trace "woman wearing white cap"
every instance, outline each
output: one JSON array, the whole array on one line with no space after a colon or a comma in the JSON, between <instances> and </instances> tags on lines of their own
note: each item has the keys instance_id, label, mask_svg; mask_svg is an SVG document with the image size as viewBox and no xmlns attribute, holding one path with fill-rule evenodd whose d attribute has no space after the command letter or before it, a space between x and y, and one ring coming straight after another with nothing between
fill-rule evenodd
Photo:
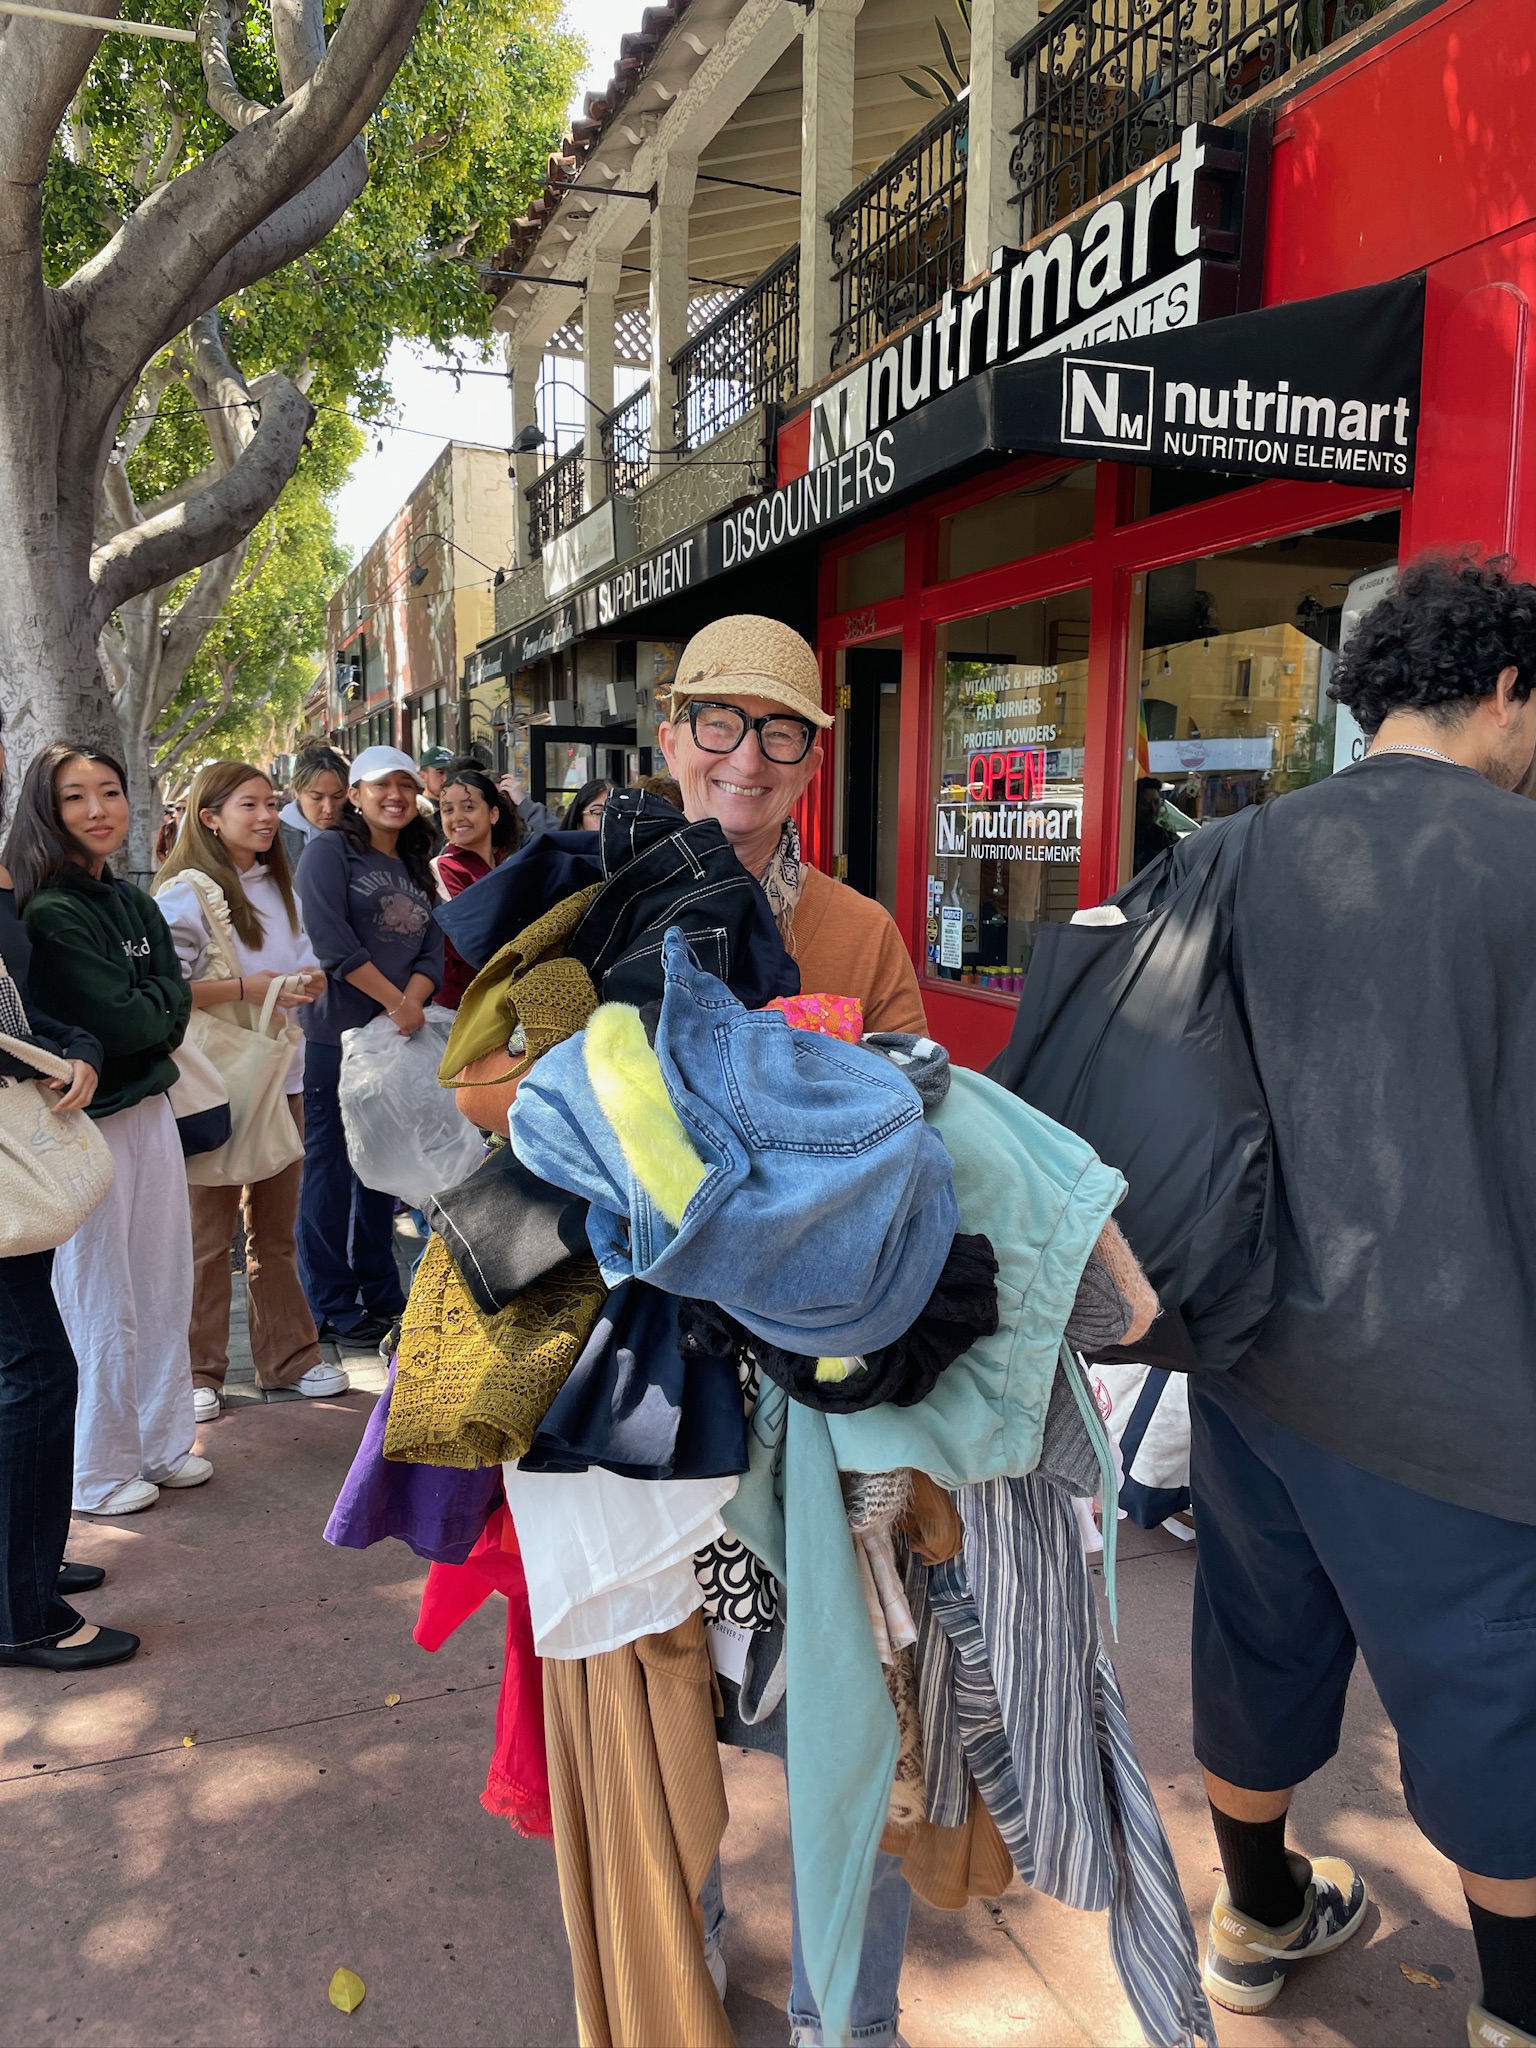
<instances>
[{"instance_id":1,"label":"woman wearing white cap","mask_svg":"<svg viewBox=\"0 0 1536 2048\"><path fill-rule=\"evenodd\" d=\"M321 1336L376 1344L405 1305L393 1254L393 1204L390 1196L363 1187L350 1167L338 1101L342 1033L384 1013L406 1036L423 1027L425 1005L443 976L443 934L430 915L437 888L429 865L434 833L417 811L423 779L408 755L390 746L363 749L352 764L351 807L334 830L317 835L306 850L296 877L307 930L327 977L325 992L301 1017L307 1043L304 1083L305 1147L298 1234L301 1277Z\"/></svg>"}]
</instances>

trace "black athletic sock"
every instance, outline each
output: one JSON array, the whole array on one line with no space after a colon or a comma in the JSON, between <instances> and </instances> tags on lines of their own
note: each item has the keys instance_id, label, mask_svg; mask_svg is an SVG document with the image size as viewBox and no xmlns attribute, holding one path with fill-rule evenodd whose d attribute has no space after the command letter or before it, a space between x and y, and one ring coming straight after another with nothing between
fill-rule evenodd
<instances>
[{"instance_id":1,"label":"black athletic sock","mask_svg":"<svg viewBox=\"0 0 1536 2048\"><path fill-rule=\"evenodd\" d=\"M1211 1814L1233 1910L1269 1928L1287 1927L1301 1915L1306 1895L1285 1855L1286 1816L1263 1822L1245 1822L1224 1813L1211 1804Z\"/></svg>"},{"instance_id":2,"label":"black athletic sock","mask_svg":"<svg viewBox=\"0 0 1536 2048\"><path fill-rule=\"evenodd\" d=\"M1528 2033L1536 2033L1536 1916L1510 1917L1489 1911L1468 1899L1468 1906L1483 1982L1482 2005L1490 2015Z\"/></svg>"}]
</instances>

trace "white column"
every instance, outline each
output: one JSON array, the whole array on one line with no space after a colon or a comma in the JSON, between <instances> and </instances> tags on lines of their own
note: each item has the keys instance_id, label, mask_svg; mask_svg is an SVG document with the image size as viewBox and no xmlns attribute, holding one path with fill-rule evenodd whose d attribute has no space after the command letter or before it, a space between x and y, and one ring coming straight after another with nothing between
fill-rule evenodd
<instances>
[{"instance_id":1,"label":"white column","mask_svg":"<svg viewBox=\"0 0 1536 2048\"><path fill-rule=\"evenodd\" d=\"M589 511L608 495L607 467L602 459L601 420L612 409L614 398L615 308L622 257L617 251L593 255L588 264L587 290L583 303L584 378L586 401L584 434L585 466L584 502Z\"/></svg>"},{"instance_id":2,"label":"white column","mask_svg":"<svg viewBox=\"0 0 1536 2048\"><path fill-rule=\"evenodd\" d=\"M528 425L537 423L536 393L543 352L543 343L516 346L512 351L512 404L514 436ZM513 462L516 478L514 493L515 557L520 566L526 566L533 560L530 548L527 491L537 479L540 466L538 452L515 455Z\"/></svg>"},{"instance_id":3,"label":"white column","mask_svg":"<svg viewBox=\"0 0 1536 2048\"><path fill-rule=\"evenodd\" d=\"M838 297L832 269L831 237L826 215L852 188L855 24L863 0L819 0L806 22L803 38L800 267L799 272L800 328L799 383L802 389L823 381L829 374L832 334L838 315Z\"/></svg>"},{"instance_id":4,"label":"white column","mask_svg":"<svg viewBox=\"0 0 1536 2048\"><path fill-rule=\"evenodd\" d=\"M1017 245L1019 238L1017 195L1009 165L1015 138L1010 132L1022 118L1024 79L1012 77L1005 53L1039 22L1039 0L973 0L971 28L969 139L966 196L965 278L975 277L987 269L992 251L1000 245Z\"/></svg>"},{"instance_id":5,"label":"white column","mask_svg":"<svg viewBox=\"0 0 1536 2048\"><path fill-rule=\"evenodd\" d=\"M652 414L651 445L658 455L675 447L674 406L676 395L670 360L685 342L689 286L688 273L689 219L696 179L697 156L672 153L657 169L657 202L651 213L649 317L650 326ZM662 465L653 457L653 469Z\"/></svg>"}]
</instances>

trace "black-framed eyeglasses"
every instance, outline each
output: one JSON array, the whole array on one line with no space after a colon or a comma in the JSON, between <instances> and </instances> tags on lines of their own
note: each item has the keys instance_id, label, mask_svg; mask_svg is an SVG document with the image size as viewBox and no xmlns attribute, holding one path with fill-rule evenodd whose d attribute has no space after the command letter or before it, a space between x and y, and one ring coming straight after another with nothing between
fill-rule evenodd
<instances>
[{"instance_id":1,"label":"black-framed eyeglasses","mask_svg":"<svg viewBox=\"0 0 1536 2048\"><path fill-rule=\"evenodd\" d=\"M749 729L756 733L763 756L782 765L795 765L807 758L817 730L812 722L791 714L774 713L752 718L733 705L693 699L683 711L695 743L702 751L725 756L735 751L742 743Z\"/></svg>"}]
</instances>

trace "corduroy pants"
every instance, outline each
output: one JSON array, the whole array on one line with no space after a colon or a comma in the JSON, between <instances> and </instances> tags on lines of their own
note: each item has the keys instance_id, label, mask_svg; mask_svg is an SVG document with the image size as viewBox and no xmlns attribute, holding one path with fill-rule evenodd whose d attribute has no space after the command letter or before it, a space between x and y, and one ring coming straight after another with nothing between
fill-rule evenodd
<instances>
[{"instance_id":1,"label":"corduroy pants","mask_svg":"<svg viewBox=\"0 0 1536 2048\"><path fill-rule=\"evenodd\" d=\"M706 1967L698 1896L718 1852L728 1813L715 1735L713 1675L702 1618L697 1611L672 1629L581 1660L544 1659L546 1745L562 1910L571 1951L580 2048L732 2048L734 2036Z\"/></svg>"}]
</instances>

